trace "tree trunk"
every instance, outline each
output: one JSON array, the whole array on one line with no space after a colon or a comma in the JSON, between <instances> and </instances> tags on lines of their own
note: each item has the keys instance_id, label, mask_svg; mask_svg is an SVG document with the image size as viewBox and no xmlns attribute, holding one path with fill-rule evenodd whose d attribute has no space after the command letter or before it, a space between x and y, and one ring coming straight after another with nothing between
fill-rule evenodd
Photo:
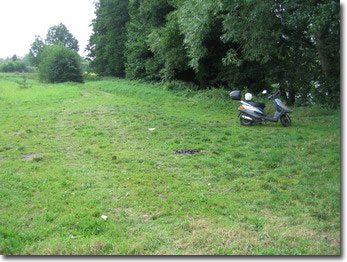
<instances>
[{"instance_id":1,"label":"tree trunk","mask_svg":"<svg viewBox=\"0 0 347 262\"><path fill-rule=\"evenodd\" d=\"M324 38L322 30L315 33L316 42L316 46L320 59L320 61L324 75L327 77L329 76L330 66L329 58L325 51L326 45L323 38Z\"/></svg>"}]
</instances>

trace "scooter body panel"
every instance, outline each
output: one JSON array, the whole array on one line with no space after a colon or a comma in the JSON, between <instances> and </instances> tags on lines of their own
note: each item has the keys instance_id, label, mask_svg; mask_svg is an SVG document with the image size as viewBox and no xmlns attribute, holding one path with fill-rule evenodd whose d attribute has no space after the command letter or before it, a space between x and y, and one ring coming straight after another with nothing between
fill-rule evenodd
<instances>
[{"instance_id":1,"label":"scooter body panel","mask_svg":"<svg viewBox=\"0 0 347 262\"><path fill-rule=\"evenodd\" d=\"M277 112L278 110L279 112L284 111L284 113L290 113L293 111L284 104L283 103L279 98L275 98L277 99L274 99L274 104Z\"/></svg>"},{"instance_id":2,"label":"scooter body panel","mask_svg":"<svg viewBox=\"0 0 347 262\"><path fill-rule=\"evenodd\" d=\"M292 110L287 107L282 103L280 99L276 98L273 102L276 110L273 117L270 116L265 113L265 111L258 107L253 106L248 103L245 101L241 101L241 103L243 107L243 109L239 109L240 113L241 113L240 117L257 122L267 121L274 122L278 122L278 121L282 115L288 113L292 112Z\"/></svg>"},{"instance_id":3,"label":"scooter body panel","mask_svg":"<svg viewBox=\"0 0 347 262\"><path fill-rule=\"evenodd\" d=\"M253 113L252 112L262 115L265 115L265 113L262 109L251 105L244 101L241 101L241 103L244 108L244 109L239 110L242 111L240 110L245 110L245 112Z\"/></svg>"}]
</instances>

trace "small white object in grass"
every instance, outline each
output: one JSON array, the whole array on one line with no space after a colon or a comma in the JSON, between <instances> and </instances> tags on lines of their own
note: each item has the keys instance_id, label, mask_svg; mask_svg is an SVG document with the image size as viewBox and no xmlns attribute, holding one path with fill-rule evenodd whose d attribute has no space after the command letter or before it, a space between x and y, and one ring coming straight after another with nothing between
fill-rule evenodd
<instances>
[{"instance_id":1,"label":"small white object in grass","mask_svg":"<svg viewBox=\"0 0 347 262\"><path fill-rule=\"evenodd\" d=\"M153 131L157 129L155 128L148 128L149 131Z\"/></svg>"},{"instance_id":2,"label":"small white object in grass","mask_svg":"<svg viewBox=\"0 0 347 262\"><path fill-rule=\"evenodd\" d=\"M212 185L210 184L212 183L208 183L208 186Z\"/></svg>"},{"instance_id":3,"label":"small white object in grass","mask_svg":"<svg viewBox=\"0 0 347 262\"><path fill-rule=\"evenodd\" d=\"M105 220L106 222L108 218L108 217L104 215L101 215L101 218Z\"/></svg>"}]
</instances>

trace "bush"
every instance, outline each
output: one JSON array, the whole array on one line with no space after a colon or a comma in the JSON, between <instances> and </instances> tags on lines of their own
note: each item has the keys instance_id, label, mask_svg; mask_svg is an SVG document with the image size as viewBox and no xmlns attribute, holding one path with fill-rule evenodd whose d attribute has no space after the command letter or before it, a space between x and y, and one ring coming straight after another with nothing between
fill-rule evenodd
<instances>
[{"instance_id":1,"label":"bush","mask_svg":"<svg viewBox=\"0 0 347 262\"><path fill-rule=\"evenodd\" d=\"M61 45L54 45L52 46L46 46L42 52L38 68L39 68L39 73L41 80L51 83L58 83L71 81L72 82L83 82L81 67L81 59L79 55L74 51Z\"/></svg>"}]
</instances>

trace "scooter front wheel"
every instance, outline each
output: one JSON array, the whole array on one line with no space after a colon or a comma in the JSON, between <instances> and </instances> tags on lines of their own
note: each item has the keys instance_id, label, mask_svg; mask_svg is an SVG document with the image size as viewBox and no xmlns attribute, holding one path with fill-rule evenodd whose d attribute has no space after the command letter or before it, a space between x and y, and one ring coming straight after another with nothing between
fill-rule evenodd
<instances>
[{"instance_id":1,"label":"scooter front wheel","mask_svg":"<svg viewBox=\"0 0 347 262\"><path fill-rule=\"evenodd\" d=\"M251 126L253 123L253 121L242 117L242 114L240 117L240 121L241 125L246 126Z\"/></svg>"},{"instance_id":2,"label":"scooter front wheel","mask_svg":"<svg viewBox=\"0 0 347 262\"><path fill-rule=\"evenodd\" d=\"M285 127L291 126L291 117L290 119L289 115L285 114L280 117L281 124Z\"/></svg>"}]
</instances>

